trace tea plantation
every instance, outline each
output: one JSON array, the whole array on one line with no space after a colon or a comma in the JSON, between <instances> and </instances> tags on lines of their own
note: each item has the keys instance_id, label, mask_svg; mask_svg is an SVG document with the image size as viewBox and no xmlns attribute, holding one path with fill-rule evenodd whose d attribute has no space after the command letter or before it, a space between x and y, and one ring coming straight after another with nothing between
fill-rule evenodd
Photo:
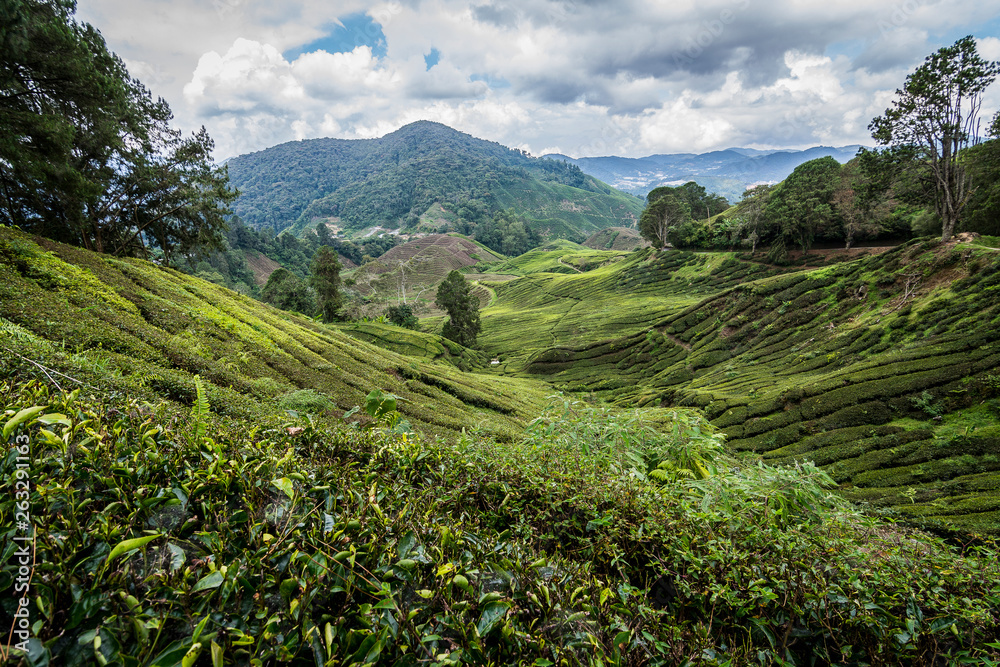
<instances>
[{"instance_id":1,"label":"tea plantation","mask_svg":"<svg viewBox=\"0 0 1000 667\"><path fill-rule=\"evenodd\" d=\"M40 665L696 665L795 664L894 665L993 664L1000 659L1000 554L990 537L996 400L997 261L991 249L917 243L877 257L812 269L769 267L726 254L618 253L563 247L555 257L519 257L502 271L522 278L489 285L494 304L483 312L483 351L465 350L429 331L413 332L373 322L325 326L148 262L109 258L0 228L0 427L10 446L0 464L0 508L5 536L0 574L0 620L12 627L13 664ZM911 522L935 522L953 532L936 537L844 497L895 507ZM31 533L28 592L19 587L18 538ZM24 607L31 622L22 642L16 615Z\"/></svg>"}]
</instances>

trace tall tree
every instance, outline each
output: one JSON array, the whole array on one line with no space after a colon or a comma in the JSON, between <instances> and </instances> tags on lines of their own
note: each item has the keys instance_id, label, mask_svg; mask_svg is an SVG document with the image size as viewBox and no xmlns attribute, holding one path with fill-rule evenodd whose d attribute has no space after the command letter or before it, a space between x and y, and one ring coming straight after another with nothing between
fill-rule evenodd
<instances>
[{"instance_id":1,"label":"tall tree","mask_svg":"<svg viewBox=\"0 0 1000 667\"><path fill-rule=\"evenodd\" d=\"M690 181L673 189L674 191L689 207L693 219L699 219L703 216L706 220L730 207L726 198L716 193L709 194L705 188L694 181Z\"/></svg>"},{"instance_id":2,"label":"tall tree","mask_svg":"<svg viewBox=\"0 0 1000 667\"><path fill-rule=\"evenodd\" d=\"M640 216L639 231L641 236L652 243L655 248L659 249L664 247L668 242L668 236L672 230L691 220L690 206L671 188L655 188L647 196L648 205Z\"/></svg>"},{"instance_id":3,"label":"tall tree","mask_svg":"<svg viewBox=\"0 0 1000 667\"><path fill-rule=\"evenodd\" d=\"M316 292L317 306L323 322L329 323L337 319L342 303L342 296L340 292L340 276L341 266L337 253L328 246L324 245L319 248L313 257L311 264L310 284Z\"/></svg>"},{"instance_id":4,"label":"tall tree","mask_svg":"<svg viewBox=\"0 0 1000 667\"><path fill-rule=\"evenodd\" d=\"M314 312L315 302L305 281L300 279L285 268L278 268L271 273L261 293L262 299L267 303L284 310L289 310L309 314Z\"/></svg>"},{"instance_id":5,"label":"tall tree","mask_svg":"<svg viewBox=\"0 0 1000 667\"><path fill-rule=\"evenodd\" d=\"M109 50L97 29L74 21L75 0L0 0L0 211L0 223L11 224L51 238L101 251L124 255L145 255L147 240L158 244L166 255L221 246L228 203L234 199L225 168L215 167L211 160L212 141L204 130L186 139L170 126L170 107L162 100L154 101L145 86L130 77L122 61Z\"/></svg>"},{"instance_id":6,"label":"tall tree","mask_svg":"<svg viewBox=\"0 0 1000 667\"><path fill-rule=\"evenodd\" d=\"M779 232L771 249L778 249L771 255L778 258L786 253L783 249L791 245L798 245L804 254L808 252L816 238L839 238L843 226L839 215L832 205L833 196L840 179L841 166L833 157L825 156L801 164L781 183L771 191L764 213L767 222Z\"/></svg>"},{"instance_id":7,"label":"tall tree","mask_svg":"<svg viewBox=\"0 0 1000 667\"><path fill-rule=\"evenodd\" d=\"M906 146L915 149L917 158L912 167L917 170L925 165L927 198L943 221L942 240L950 240L956 224L972 193L972 185L967 171L958 157L963 148L979 144L979 115L983 94L998 74L998 63L987 61L979 56L974 37L967 36L927 57L924 63L908 76L902 89L896 91L896 98L883 115L874 119L869 126L873 137L880 145L894 147Z\"/></svg>"},{"instance_id":8,"label":"tall tree","mask_svg":"<svg viewBox=\"0 0 1000 667\"><path fill-rule=\"evenodd\" d=\"M743 193L740 202L737 206L735 215L739 225L739 235L745 242L751 246L751 253L755 253L757 245L764 237L764 232L762 225L763 212L766 207L773 186L765 184L760 184L746 189Z\"/></svg>"},{"instance_id":9,"label":"tall tree","mask_svg":"<svg viewBox=\"0 0 1000 667\"><path fill-rule=\"evenodd\" d=\"M475 347L478 334L481 328L478 298L473 294L469 285L462 274L453 269L439 287L435 301L436 305L448 313L449 321L445 323L443 333L445 337L467 347Z\"/></svg>"},{"instance_id":10,"label":"tall tree","mask_svg":"<svg viewBox=\"0 0 1000 667\"><path fill-rule=\"evenodd\" d=\"M1000 111L993 119L991 134L994 138L969 149L963 157L969 173L978 185L970 200L962 222L962 231L970 231L993 236L1000 236Z\"/></svg>"}]
</instances>

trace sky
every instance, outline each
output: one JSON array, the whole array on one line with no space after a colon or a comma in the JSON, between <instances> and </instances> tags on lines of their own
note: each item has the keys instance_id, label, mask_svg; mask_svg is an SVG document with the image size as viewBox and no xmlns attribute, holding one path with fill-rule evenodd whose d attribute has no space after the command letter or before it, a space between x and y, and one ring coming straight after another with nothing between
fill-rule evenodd
<instances>
[{"instance_id":1,"label":"sky","mask_svg":"<svg viewBox=\"0 0 1000 667\"><path fill-rule=\"evenodd\" d=\"M731 147L772 149L873 144L867 125L890 105L896 90L928 54L973 34L983 57L1000 61L1000 0L484 0L391 0L385 1L321 0L78 0L77 19L97 27L134 76L171 105L177 126L189 132L205 126L215 141L218 161L293 140L326 137L353 139L379 137L417 120L435 120L472 135L540 155L557 152L574 157L610 155L637 157L659 153L704 152ZM987 121L1000 106L1000 81L987 92L982 109Z\"/></svg>"}]
</instances>

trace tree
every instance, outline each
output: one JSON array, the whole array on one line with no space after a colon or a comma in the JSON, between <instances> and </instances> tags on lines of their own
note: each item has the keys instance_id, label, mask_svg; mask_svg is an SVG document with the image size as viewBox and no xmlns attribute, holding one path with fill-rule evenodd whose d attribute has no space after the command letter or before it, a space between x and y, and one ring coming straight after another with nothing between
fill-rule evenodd
<instances>
[{"instance_id":1,"label":"tree","mask_svg":"<svg viewBox=\"0 0 1000 667\"><path fill-rule=\"evenodd\" d=\"M873 189L877 191L881 186L870 187L865 181L865 169L861 156L845 164L842 169L840 181L832 197L832 204L839 214L843 224L843 237L846 249L850 249L857 240L874 237L886 231L886 224L897 202L888 189L884 190L880 197L869 196Z\"/></svg>"},{"instance_id":2,"label":"tree","mask_svg":"<svg viewBox=\"0 0 1000 667\"><path fill-rule=\"evenodd\" d=\"M450 320L444 324L443 336L467 347L475 347L477 337L481 327L480 320L478 299L472 292L469 285L462 274L453 269L438 288L435 304L446 311Z\"/></svg>"},{"instance_id":3,"label":"tree","mask_svg":"<svg viewBox=\"0 0 1000 667\"><path fill-rule=\"evenodd\" d=\"M337 253L328 246L324 245L317 250L310 264L310 284L316 292L317 306L323 322L329 323L337 319L339 311L342 306L342 296L340 292L340 276L341 266Z\"/></svg>"},{"instance_id":4,"label":"tree","mask_svg":"<svg viewBox=\"0 0 1000 667\"><path fill-rule=\"evenodd\" d=\"M237 195L228 189L228 173L211 162L212 141L203 129L187 139L170 127L171 111L164 100L153 100L147 88L130 77L122 61L108 50L98 30L73 20L74 0L0 0L0 177L0 222L68 243L119 255L147 255L147 242L157 243L169 261L172 251L187 253L222 247L228 203Z\"/></svg>"},{"instance_id":5,"label":"tree","mask_svg":"<svg viewBox=\"0 0 1000 667\"><path fill-rule=\"evenodd\" d=\"M674 191L689 207L693 218L698 219L703 215L707 221L713 214L718 214L730 207L726 198L716 193L708 194L705 187L694 181L690 181L673 189Z\"/></svg>"},{"instance_id":6,"label":"tree","mask_svg":"<svg viewBox=\"0 0 1000 667\"><path fill-rule=\"evenodd\" d=\"M327 224L323 221L317 223L315 228L319 245L322 246L334 246L334 239Z\"/></svg>"},{"instance_id":7,"label":"tree","mask_svg":"<svg viewBox=\"0 0 1000 667\"><path fill-rule=\"evenodd\" d=\"M691 220L691 214L689 206L670 188L656 188L647 195L648 203L640 218L639 225L639 231L641 236L652 243L658 249L662 248L668 244L668 236L672 229L676 228Z\"/></svg>"},{"instance_id":8,"label":"tree","mask_svg":"<svg viewBox=\"0 0 1000 667\"><path fill-rule=\"evenodd\" d=\"M386 309L385 313L392 324L410 329L417 329L419 323L418 318L414 315L412 307L406 304L402 304L395 306L391 306Z\"/></svg>"},{"instance_id":9,"label":"tree","mask_svg":"<svg viewBox=\"0 0 1000 667\"><path fill-rule=\"evenodd\" d=\"M917 170L926 165L926 175L920 174L926 185L926 197L942 220L942 240L947 241L953 234L958 220L972 193L972 184L959 153L965 148L979 143L979 115L982 96L998 74L998 63L983 60L978 54L974 37L967 36L927 57L924 63L908 76L902 89L896 91L896 98L885 114L874 119L869 126L874 139L882 146L912 148L917 154L911 168Z\"/></svg>"},{"instance_id":10,"label":"tree","mask_svg":"<svg viewBox=\"0 0 1000 667\"><path fill-rule=\"evenodd\" d=\"M774 226L779 233L772 246L774 252L769 255L780 259L786 254L784 249L791 245L798 245L804 254L808 252L816 238L839 238L843 227L840 217L832 204L834 192L840 180L841 166L833 157L827 156L802 163L781 183L772 190L763 213L766 223Z\"/></svg>"},{"instance_id":11,"label":"tree","mask_svg":"<svg viewBox=\"0 0 1000 667\"><path fill-rule=\"evenodd\" d=\"M762 218L773 186L765 184L759 184L745 190L737 207L736 216L740 227L739 234L742 239L751 246L751 253L755 253L757 245L762 239L764 233L761 227Z\"/></svg>"},{"instance_id":12,"label":"tree","mask_svg":"<svg viewBox=\"0 0 1000 667\"><path fill-rule=\"evenodd\" d=\"M294 311L309 314L314 312L314 299L306 283L284 268L279 268L271 273L262 291L262 299L267 303L281 309Z\"/></svg>"}]
</instances>

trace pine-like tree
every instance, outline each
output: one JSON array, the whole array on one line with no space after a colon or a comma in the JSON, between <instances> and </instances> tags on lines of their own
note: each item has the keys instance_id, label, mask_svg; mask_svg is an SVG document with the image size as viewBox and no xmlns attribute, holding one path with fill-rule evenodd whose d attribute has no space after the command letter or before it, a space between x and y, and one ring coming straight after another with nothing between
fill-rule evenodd
<instances>
[{"instance_id":1,"label":"pine-like tree","mask_svg":"<svg viewBox=\"0 0 1000 667\"><path fill-rule=\"evenodd\" d=\"M312 259L311 266L310 284L316 290L317 306L323 322L329 323L337 319L342 303L342 296L340 292L340 276L341 266L337 253L331 247L324 245L318 249Z\"/></svg>"},{"instance_id":2,"label":"pine-like tree","mask_svg":"<svg viewBox=\"0 0 1000 667\"><path fill-rule=\"evenodd\" d=\"M478 300L472 292L469 285L462 274L453 269L438 288L435 304L446 311L449 316L449 321L445 323L443 333L445 337L467 347L475 347L479 331L481 327Z\"/></svg>"}]
</instances>

